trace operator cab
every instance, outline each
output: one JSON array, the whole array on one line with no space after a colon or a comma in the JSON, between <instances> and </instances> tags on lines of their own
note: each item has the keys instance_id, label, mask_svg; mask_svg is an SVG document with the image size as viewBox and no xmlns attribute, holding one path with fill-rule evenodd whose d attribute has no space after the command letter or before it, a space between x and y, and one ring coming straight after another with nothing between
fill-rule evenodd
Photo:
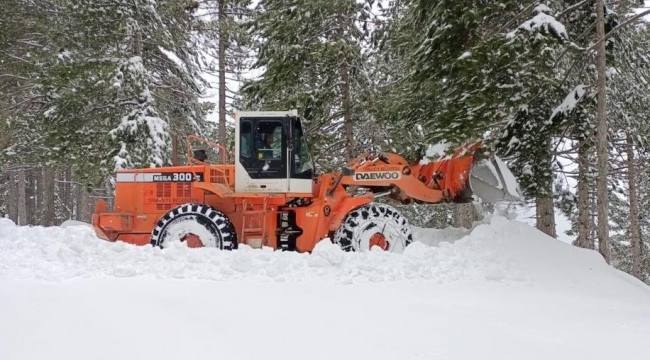
<instances>
[{"instance_id":1,"label":"operator cab","mask_svg":"<svg viewBox=\"0 0 650 360\"><path fill-rule=\"evenodd\" d=\"M301 123L296 111L288 111L238 112L235 117L235 158L235 191L253 193L312 193L313 162L308 149Z\"/></svg>"}]
</instances>

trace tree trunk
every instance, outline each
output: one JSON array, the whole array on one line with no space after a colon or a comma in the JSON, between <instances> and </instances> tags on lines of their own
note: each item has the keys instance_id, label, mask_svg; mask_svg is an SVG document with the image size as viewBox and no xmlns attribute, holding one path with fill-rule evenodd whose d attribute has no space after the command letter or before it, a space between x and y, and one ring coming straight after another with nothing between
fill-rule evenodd
<instances>
[{"instance_id":1,"label":"tree trunk","mask_svg":"<svg viewBox=\"0 0 650 360\"><path fill-rule=\"evenodd\" d=\"M590 205L589 182L588 159L588 151L585 144L581 144L579 150L579 154L578 164L579 168L578 185L578 234L577 245L582 248L593 249L593 244L590 240L590 227L591 223L590 216Z\"/></svg>"},{"instance_id":2,"label":"tree trunk","mask_svg":"<svg viewBox=\"0 0 650 360\"><path fill-rule=\"evenodd\" d=\"M552 196L550 195L541 195L536 198L536 207L537 219L536 226L539 230L552 237L557 237L555 220L554 211L554 205Z\"/></svg>"},{"instance_id":3,"label":"tree trunk","mask_svg":"<svg viewBox=\"0 0 650 360\"><path fill-rule=\"evenodd\" d=\"M552 177L540 174L538 181L539 190L536 199L536 226L539 230L552 237L557 237L556 230L553 196L553 190ZM548 166L547 172L551 173L551 145L550 140L547 140L545 150L543 155Z\"/></svg>"},{"instance_id":4,"label":"tree trunk","mask_svg":"<svg viewBox=\"0 0 650 360\"><path fill-rule=\"evenodd\" d=\"M56 174L55 169L46 165L42 171L42 180L40 188L42 199L43 214L42 225L47 226L51 226L55 225L56 214L55 213L55 184L54 182Z\"/></svg>"},{"instance_id":5,"label":"tree trunk","mask_svg":"<svg viewBox=\"0 0 650 360\"><path fill-rule=\"evenodd\" d=\"M79 221L90 222L91 218L91 214L90 197L86 190L83 186L79 186L79 189L77 193L77 220Z\"/></svg>"},{"instance_id":6,"label":"tree trunk","mask_svg":"<svg viewBox=\"0 0 650 360\"><path fill-rule=\"evenodd\" d=\"M590 242L595 249L595 241L598 237L597 230L597 216L598 210L597 206L596 191L590 191L590 198L591 216L591 220L590 229L591 227L590 236Z\"/></svg>"},{"instance_id":7,"label":"tree trunk","mask_svg":"<svg viewBox=\"0 0 650 360\"><path fill-rule=\"evenodd\" d=\"M26 169L19 169L18 172L18 204L17 202L18 210L17 221L15 222L19 225L26 225L28 222L27 206L26 185Z\"/></svg>"},{"instance_id":8,"label":"tree trunk","mask_svg":"<svg viewBox=\"0 0 650 360\"><path fill-rule=\"evenodd\" d=\"M226 48L225 13L224 4L225 0L218 0L218 63L219 85L219 96L219 143L223 146L227 146L226 121Z\"/></svg>"},{"instance_id":9,"label":"tree trunk","mask_svg":"<svg viewBox=\"0 0 650 360\"><path fill-rule=\"evenodd\" d=\"M31 169L26 172L27 180L26 188L27 206L27 214L28 216L27 223L31 225L35 225L40 223L39 212L38 200L38 195L37 190L40 185L37 173L39 176L41 172L36 169Z\"/></svg>"},{"instance_id":10,"label":"tree trunk","mask_svg":"<svg viewBox=\"0 0 650 360\"><path fill-rule=\"evenodd\" d=\"M61 201L63 206L62 211L63 220L71 219L71 203L72 205L71 196L71 170L69 166L65 166L62 176L61 194L62 192Z\"/></svg>"},{"instance_id":11,"label":"tree trunk","mask_svg":"<svg viewBox=\"0 0 650 360\"><path fill-rule=\"evenodd\" d=\"M631 243L632 251L632 275L640 279L641 277L640 235L639 210L638 202L637 179L637 173L635 164L635 160L633 144L633 140L630 134L627 134L627 157L628 175L629 197L629 203L630 209L629 214Z\"/></svg>"},{"instance_id":12,"label":"tree trunk","mask_svg":"<svg viewBox=\"0 0 650 360\"><path fill-rule=\"evenodd\" d=\"M471 228L474 222L478 219L478 215L474 204L470 203L463 203L459 204L453 204L453 226L460 228Z\"/></svg>"},{"instance_id":13,"label":"tree trunk","mask_svg":"<svg viewBox=\"0 0 650 360\"><path fill-rule=\"evenodd\" d=\"M9 190L7 210L10 219L17 223L18 219L18 213L19 193L17 183L17 174L15 170L8 172L8 182Z\"/></svg>"},{"instance_id":14,"label":"tree trunk","mask_svg":"<svg viewBox=\"0 0 650 360\"><path fill-rule=\"evenodd\" d=\"M142 55L142 37L141 33L139 29L136 29L135 35L133 41L134 51L135 55L141 57Z\"/></svg>"},{"instance_id":15,"label":"tree trunk","mask_svg":"<svg viewBox=\"0 0 650 360\"><path fill-rule=\"evenodd\" d=\"M597 101L597 153L598 161L597 192L598 214L598 232L599 250L607 263L609 264L611 260L609 245L609 234L608 211L609 203L607 187L608 163L608 130L606 110L606 84L605 80L606 72L606 54L605 41L600 41L605 37L604 18L604 0L597 0L596 4L597 10L597 17L596 21L597 35L599 42L597 48L597 72L598 76L597 87L598 92Z\"/></svg>"},{"instance_id":16,"label":"tree trunk","mask_svg":"<svg viewBox=\"0 0 650 360\"><path fill-rule=\"evenodd\" d=\"M354 148L354 142L353 127L351 115L349 71L347 61L343 61L340 65L339 69L342 85L342 102L344 119L345 137L345 144L347 159L350 160L355 157Z\"/></svg>"}]
</instances>

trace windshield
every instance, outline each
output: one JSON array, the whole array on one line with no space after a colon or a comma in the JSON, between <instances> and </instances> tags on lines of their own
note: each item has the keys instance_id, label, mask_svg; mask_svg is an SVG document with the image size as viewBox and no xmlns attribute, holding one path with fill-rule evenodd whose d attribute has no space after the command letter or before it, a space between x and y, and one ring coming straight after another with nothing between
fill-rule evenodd
<instances>
[{"instance_id":1,"label":"windshield","mask_svg":"<svg viewBox=\"0 0 650 360\"><path fill-rule=\"evenodd\" d=\"M293 165L294 178L311 178L313 174L313 162L310 154L308 145L299 119L295 119L293 126L294 167Z\"/></svg>"}]
</instances>

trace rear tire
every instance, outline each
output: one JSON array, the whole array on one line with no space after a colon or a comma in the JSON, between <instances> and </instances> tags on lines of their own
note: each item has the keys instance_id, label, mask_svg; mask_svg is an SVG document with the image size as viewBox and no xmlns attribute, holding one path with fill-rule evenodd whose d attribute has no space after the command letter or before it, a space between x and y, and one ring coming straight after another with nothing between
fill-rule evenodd
<instances>
[{"instance_id":1,"label":"rear tire","mask_svg":"<svg viewBox=\"0 0 650 360\"><path fill-rule=\"evenodd\" d=\"M175 241L186 242L189 247L213 247L225 250L232 250L237 248L237 244L236 233L233 225L226 215L220 211L208 205L202 204L185 204L172 209L159 219L152 232L151 241L151 245L163 248L170 243ZM194 246L197 242L201 246Z\"/></svg>"},{"instance_id":2,"label":"rear tire","mask_svg":"<svg viewBox=\"0 0 650 360\"><path fill-rule=\"evenodd\" d=\"M411 227L406 218L397 210L391 206L385 204L371 203L357 208L349 212L346 216L341 225L334 234L333 242L339 244L344 251L368 251L375 245L386 251L400 253L413 241L412 236Z\"/></svg>"}]
</instances>

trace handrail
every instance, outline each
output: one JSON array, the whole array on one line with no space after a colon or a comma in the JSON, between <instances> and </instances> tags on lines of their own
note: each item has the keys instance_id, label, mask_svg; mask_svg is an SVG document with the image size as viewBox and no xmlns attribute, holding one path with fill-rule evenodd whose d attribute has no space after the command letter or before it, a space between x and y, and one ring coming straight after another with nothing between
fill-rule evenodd
<instances>
[{"instance_id":1,"label":"handrail","mask_svg":"<svg viewBox=\"0 0 650 360\"><path fill-rule=\"evenodd\" d=\"M228 152L226 148L222 145L218 143L210 141L204 138L194 135L187 135L186 139L187 155L189 163L196 162L194 163L205 165L205 163L193 157L192 152L192 146L191 141L193 140L207 145L213 148L218 150L218 151L221 156L221 163L225 165L225 164L229 164L226 157Z\"/></svg>"},{"instance_id":2,"label":"handrail","mask_svg":"<svg viewBox=\"0 0 650 360\"><path fill-rule=\"evenodd\" d=\"M213 171L217 173L218 173L220 178L225 179L222 183L229 187L230 187L234 184L234 180L232 176L228 176L226 173L227 170L234 171L234 165L232 164L226 164L227 168L222 165L212 166L209 165L205 168L211 173ZM210 182L212 182L212 179L210 179ZM212 176L210 173L210 178Z\"/></svg>"}]
</instances>

